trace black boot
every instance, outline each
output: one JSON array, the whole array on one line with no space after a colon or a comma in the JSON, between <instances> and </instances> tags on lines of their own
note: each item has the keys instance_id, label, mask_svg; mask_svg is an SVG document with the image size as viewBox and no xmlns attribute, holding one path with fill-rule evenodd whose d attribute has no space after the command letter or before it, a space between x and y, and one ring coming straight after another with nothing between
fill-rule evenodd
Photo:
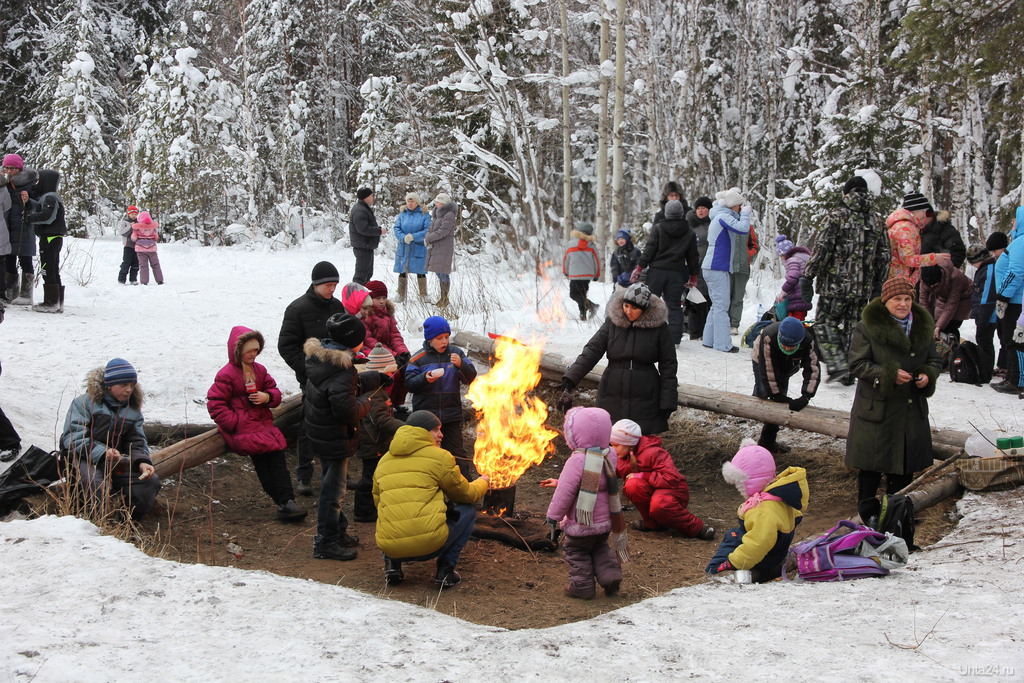
<instances>
[{"instance_id":1,"label":"black boot","mask_svg":"<svg viewBox=\"0 0 1024 683\"><path fill-rule=\"evenodd\" d=\"M21 277L20 295L11 302L17 305L32 305L34 300L34 273L27 273L23 271Z\"/></svg>"},{"instance_id":2,"label":"black boot","mask_svg":"<svg viewBox=\"0 0 1024 683\"><path fill-rule=\"evenodd\" d=\"M435 585L442 589L448 589L460 583L461 577L454 567L439 558L437 562L437 572L435 576Z\"/></svg>"},{"instance_id":3,"label":"black boot","mask_svg":"<svg viewBox=\"0 0 1024 683\"><path fill-rule=\"evenodd\" d=\"M54 284L43 284L44 295L44 299L43 303L32 306L32 310L37 312L52 313L59 313L63 311L60 305L60 298L62 286Z\"/></svg>"},{"instance_id":4,"label":"black boot","mask_svg":"<svg viewBox=\"0 0 1024 683\"><path fill-rule=\"evenodd\" d=\"M358 552L353 548L344 546L338 542L327 544L323 542L322 537L318 536L314 537L313 557L317 559L328 559L340 561L349 561L357 558Z\"/></svg>"},{"instance_id":5,"label":"black boot","mask_svg":"<svg viewBox=\"0 0 1024 683\"><path fill-rule=\"evenodd\" d=\"M377 522L377 512L371 492L357 488L354 494L353 515L354 522L365 523Z\"/></svg>"},{"instance_id":6,"label":"black boot","mask_svg":"<svg viewBox=\"0 0 1024 683\"><path fill-rule=\"evenodd\" d=\"M284 522L297 522L306 518L308 512L297 505L294 500L288 500L287 502L278 506L277 513L277 520Z\"/></svg>"},{"instance_id":7,"label":"black boot","mask_svg":"<svg viewBox=\"0 0 1024 683\"><path fill-rule=\"evenodd\" d=\"M402 569L402 565L400 561L395 560L385 557L385 563L384 568L385 580L388 585L395 585L404 580L404 573Z\"/></svg>"}]
</instances>

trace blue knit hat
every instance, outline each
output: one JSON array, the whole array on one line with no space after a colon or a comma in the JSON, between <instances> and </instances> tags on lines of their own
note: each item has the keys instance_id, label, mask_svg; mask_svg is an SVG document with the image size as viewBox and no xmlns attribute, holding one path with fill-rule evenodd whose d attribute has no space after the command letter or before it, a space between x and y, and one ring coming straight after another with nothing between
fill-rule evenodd
<instances>
[{"instance_id":1,"label":"blue knit hat","mask_svg":"<svg viewBox=\"0 0 1024 683\"><path fill-rule=\"evenodd\" d=\"M616 232L615 239L626 239L629 243L631 240L631 234L627 230L621 229Z\"/></svg>"},{"instance_id":2,"label":"blue knit hat","mask_svg":"<svg viewBox=\"0 0 1024 683\"><path fill-rule=\"evenodd\" d=\"M778 334L779 343L788 347L797 347L804 339L806 334L804 324L799 320L789 315L780 322Z\"/></svg>"},{"instance_id":3,"label":"blue knit hat","mask_svg":"<svg viewBox=\"0 0 1024 683\"><path fill-rule=\"evenodd\" d=\"M103 382L107 387L119 384L136 383L138 379L137 373L135 369L127 360L120 358L114 358L107 363L105 367Z\"/></svg>"},{"instance_id":4,"label":"blue knit hat","mask_svg":"<svg viewBox=\"0 0 1024 683\"><path fill-rule=\"evenodd\" d=\"M423 326L424 330L424 337L425 341L429 341L442 334L450 334L451 330L448 321L444 318L440 316L431 316L426 319Z\"/></svg>"}]
</instances>

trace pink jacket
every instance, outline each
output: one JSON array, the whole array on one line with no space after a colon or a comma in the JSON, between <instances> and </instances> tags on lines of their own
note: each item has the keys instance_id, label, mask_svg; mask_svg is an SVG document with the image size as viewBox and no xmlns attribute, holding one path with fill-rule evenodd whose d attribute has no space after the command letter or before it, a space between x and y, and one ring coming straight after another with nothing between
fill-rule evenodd
<instances>
[{"instance_id":1,"label":"pink jacket","mask_svg":"<svg viewBox=\"0 0 1024 683\"><path fill-rule=\"evenodd\" d=\"M367 337L379 342L393 354L408 353L409 351L399 330L395 316L395 308L393 303L388 300L385 305L387 311L381 311L375 307L371 315L363 321L367 330ZM367 345L371 350L373 346Z\"/></svg>"},{"instance_id":2,"label":"pink jacket","mask_svg":"<svg viewBox=\"0 0 1024 683\"><path fill-rule=\"evenodd\" d=\"M920 278L920 268L924 266L936 265L937 261L935 254L921 254L920 226L912 213L906 209L900 208L890 214L886 221L891 251L891 260L889 272L887 278L901 277L908 278L915 286Z\"/></svg>"},{"instance_id":3,"label":"pink jacket","mask_svg":"<svg viewBox=\"0 0 1024 683\"><path fill-rule=\"evenodd\" d=\"M135 252L156 252L159 239L159 223L154 220L149 223L139 223L137 222L132 224L132 239L135 243Z\"/></svg>"},{"instance_id":4,"label":"pink jacket","mask_svg":"<svg viewBox=\"0 0 1024 683\"><path fill-rule=\"evenodd\" d=\"M230 333L228 343L229 362L218 373L207 395L207 408L230 449L240 455L255 455L285 449L286 441L282 433L273 423L273 416L270 409L281 403L282 395L274 380L267 372L266 368L257 362L253 364L256 388L270 395L270 402L257 406L250 403L245 387L245 382L241 359L241 349L248 340L255 339L259 342L261 351L264 347L264 339L261 333L242 326L234 326Z\"/></svg>"},{"instance_id":5,"label":"pink jacket","mask_svg":"<svg viewBox=\"0 0 1024 683\"><path fill-rule=\"evenodd\" d=\"M582 478L586 455L584 450L575 450L566 462L559 477L557 486L547 512L547 517L556 520L560 520L560 527L568 536L593 536L611 532L611 521L607 488L607 476L602 476L597 499L594 510L594 525L586 525L576 521L576 510L577 498ZM610 450L607 456L614 470L617 464L616 452Z\"/></svg>"}]
</instances>

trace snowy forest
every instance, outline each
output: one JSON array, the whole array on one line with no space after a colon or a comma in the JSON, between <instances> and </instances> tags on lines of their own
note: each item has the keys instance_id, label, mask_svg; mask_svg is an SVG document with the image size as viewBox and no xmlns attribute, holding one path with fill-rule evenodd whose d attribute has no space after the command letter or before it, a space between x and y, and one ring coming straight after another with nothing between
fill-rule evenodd
<instances>
[{"instance_id":1,"label":"snowy forest","mask_svg":"<svg viewBox=\"0 0 1024 683\"><path fill-rule=\"evenodd\" d=\"M678 179L689 201L737 185L752 197L764 236L782 232L808 243L844 181L857 169L874 169L883 181L878 211L885 216L908 190L921 190L973 241L1007 225L1021 200L1024 2L1011 0L442 0L425 3L408 0L169 0L5 0L0 22L3 153L18 152L30 166L58 169L73 235L108 234L128 203L151 209L172 238L212 244L259 242L292 244L314 229L339 239L356 189L363 184L376 187L378 220L388 226L410 189L428 198L447 191L461 204L460 248L472 252L488 241L539 257L558 248L573 219L595 221L602 239L622 227L639 232L657 207L663 182Z\"/></svg>"}]
</instances>

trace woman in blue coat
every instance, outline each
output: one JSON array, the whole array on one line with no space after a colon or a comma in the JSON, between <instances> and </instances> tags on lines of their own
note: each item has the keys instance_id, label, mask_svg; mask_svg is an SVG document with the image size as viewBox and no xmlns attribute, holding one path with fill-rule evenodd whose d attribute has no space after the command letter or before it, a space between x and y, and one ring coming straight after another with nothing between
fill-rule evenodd
<instances>
[{"instance_id":1,"label":"woman in blue coat","mask_svg":"<svg viewBox=\"0 0 1024 683\"><path fill-rule=\"evenodd\" d=\"M393 272L399 273L397 301L404 302L407 292L407 275L414 272L417 276L418 290L422 301L427 297L426 263L427 249L424 239L431 222L430 214L420 204L420 198L417 193L411 192L406 195L406 209L402 210L397 219L393 230L398 242Z\"/></svg>"}]
</instances>

